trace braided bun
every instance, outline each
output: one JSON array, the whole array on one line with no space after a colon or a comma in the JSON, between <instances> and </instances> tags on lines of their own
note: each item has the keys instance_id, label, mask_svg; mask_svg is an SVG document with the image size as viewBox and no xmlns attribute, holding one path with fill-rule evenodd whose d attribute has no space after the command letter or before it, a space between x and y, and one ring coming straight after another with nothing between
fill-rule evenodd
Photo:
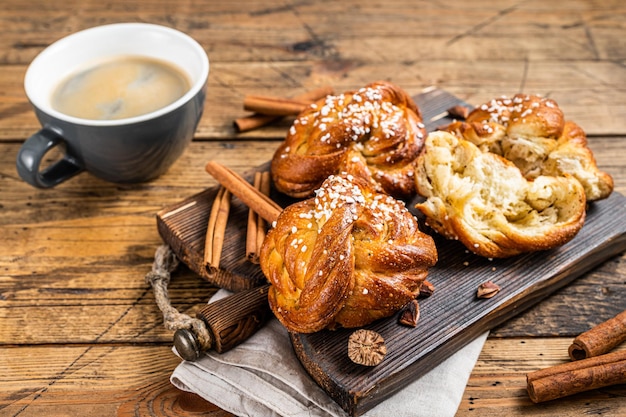
<instances>
[{"instance_id":1,"label":"braided bun","mask_svg":"<svg viewBox=\"0 0 626 417\"><path fill-rule=\"evenodd\" d=\"M566 243L576 235L584 223L586 202L584 189L575 178L567 174L558 177L540 176L528 181L513 163L492 152L482 152L475 144L447 132L440 131L429 134L425 143L425 148L416 165L416 182L419 194L427 199L415 206L427 217L427 224L447 238L460 240L470 251L485 257L496 258L508 257L526 252L550 249Z\"/></svg>"},{"instance_id":2,"label":"braided bun","mask_svg":"<svg viewBox=\"0 0 626 417\"><path fill-rule=\"evenodd\" d=\"M330 176L312 198L290 205L281 213L273 229L269 231L260 253L261 268L271 284L268 297L271 309L285 327L293 332L310 333L326 328L363 326L378 319L392 315L417 296L429 269L437 260L437 252L432 238L419 230L417 221L403 203L387 195L375 192L364 179L343 174Z\"/></svg>"},{"instance_id":3,"label":"braided bun","mask_svg":"<svg viewBox=\"0 0 626 417\"><path fill-rule=\"evenodd\" d=\"M415 194L413 174L413 164L421 149L426 135L420 111L409 95L393 84L381 81L372 83L359 90L321 99L300 114L291 127L285 140L276 151L271 164L272 178L277 189L285 194L298 198L310 197L328 176L345 172L371 181L376 189L398 198L408 198Z\"/></svg>"},{"instance_id":4,"label":"braided bun","mask_svg":"<svg viewBox=\"0 0 626 417\"><path fill-rule=\"evenodd\" d=\"M613 180L611 176L599 170L591 151L587 146L587 140L584 131L572 121L566 121L562 111L554 100L533 95L518 94L510 98L504 97L492 100L474 109L468 116L465 122L454 122L443 129L456 134L478 146L481 150L495 153L513 162L527 179L533 179L541 175L558 176L569 174L576 178L584 186L587 202L603 199L609 196L613 189Z\"/></svg>"}]
</instances>

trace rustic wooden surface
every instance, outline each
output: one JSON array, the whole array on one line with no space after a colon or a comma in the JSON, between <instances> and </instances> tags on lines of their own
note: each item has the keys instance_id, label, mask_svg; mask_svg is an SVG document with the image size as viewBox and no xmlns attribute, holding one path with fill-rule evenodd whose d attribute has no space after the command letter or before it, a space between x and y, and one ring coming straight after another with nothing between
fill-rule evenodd
<instances>
[{"instance_id":1,"label":"rustic wooden surface","mask_svg":"<svg viewBox=\"0 0 626 417\"><path fill-rule=\"evenodd\" d=\"M320 2L306 1L243 1L237 2L144 0L63 2L3 0L0 21L0 207L0 416L154 415L230 415L195 397L175 391L167 381L178 360L170 350L172 334L165 329L144 276L150 269L155 249L161 242L155 223L155 212L215 184L202 167L213 158L241 173L270 159L290 120L242 135L233 131L232 120L245 114L240 105L245 94L293 95L327 83L339 91L358 87L377 79L389 79L413 94L432 84L476 105L496 96L518 92L539 93L554 98L571 118L585 129L599 165L615 178L616 190L626 195L626 77L625 62L626 8L621 1L463 1L433 2L404 0ZM160 23L183 30L198 40L210 55L211 69L206 109L193 144L167 174L152 183L136 185L113 185L84 174L52 190L36 190L18 179L14 161L22 141L39 127L22 90L25 67L45 46L64 35L95 25L124 21ZM456 416L537 416L626 415L626 386L615 386L540 405L532 404L525 393L525 373L567 360L567 348L574 336L626 308L626 255L609 260L528 311L492 331L469 380ZM188 314L198 310L215 289L183 267L170 285L174 305Z\"/></svg>"}]
</instances>

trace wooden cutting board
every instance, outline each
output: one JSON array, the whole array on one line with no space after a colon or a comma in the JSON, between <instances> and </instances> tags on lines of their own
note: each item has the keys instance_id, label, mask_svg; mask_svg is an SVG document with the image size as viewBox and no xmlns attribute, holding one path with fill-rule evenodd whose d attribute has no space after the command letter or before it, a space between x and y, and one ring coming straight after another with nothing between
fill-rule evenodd
<instances>
[{"instance_id":1,"label":"wooden cutting board","mask_svg":"<svg viewBox=\"0 0 626 417\"><path fill-rule=\"evenodd\" d=\"M218 188L213 187L166 208L157 213L157 224L158 230L165 242L169 244L180 260L195 272L215 285L235 292L258 286L266 282L259 267L247 261L244 246L248 208L236 198L232 199L229 221L227 227L222 258L220 264L220 271L211 275L204 267L203 256L209 213ZM432 131L437 127L451 122L452 118L448 114L446 110L456 105L470 106L445 91L433 88L428 88L414 98L422 112L427 130ZM272 190L271 198L284 207L293 202L293 200ZM259 167L252 167L245 177L251 182L255 171L269 170L269 162Z\"/></svg>"},{"instance_id":2,"label":"wooden cutting board","mask_svg":"<svg viewBox=\"0 0 626 417\"><path fill-rule=\"evenodd\" d=\"M388 352L383 362L375 367L365 367L353 364L347 356L347 339L353 330L323 331L312 334L290 334L294 349L304 367L314 380L351 416L361 415L436 366L477 336L525 310L602 262L626 250L626 197L614 192L608 199L590 205L584 227L572 241L557 249L523 255L503 260L490 260L471 254L460 244L434 235L440 260L429 272L428 280L435 285L435 295L420 301L420 318L416 329L398 325L396 316L366 326L380 333L385 340ZM238 291L262 285L266 281L258 266L246 260L244 244L248 209L234 197L232 203L220 271L212 275L207 272L202 261L208 217L217 186L160 211L157 215L157 227L163 239L189 268L214 284L232 291ZM455 105L467 105L443 90L431 89L414 97L423 114L429 131L452 120L445 111ZM489 280L501 286L501 291L492 299L477 299L475 295L478 285ZM284 206L292 202L275 192L271 197ZM267 171L269 163L254 169ZM251 180L254 170L245 176ZM414 201L406 205L412 210Z\"/></svg>"}]
</instances>

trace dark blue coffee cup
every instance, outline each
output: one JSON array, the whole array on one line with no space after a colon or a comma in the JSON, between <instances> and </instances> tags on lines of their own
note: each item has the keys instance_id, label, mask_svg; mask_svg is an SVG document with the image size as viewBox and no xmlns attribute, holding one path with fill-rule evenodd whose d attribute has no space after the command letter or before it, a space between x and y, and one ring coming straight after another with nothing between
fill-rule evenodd
<instances>
[{"instance_id":1,"label":"dark blue coffee cup","mask_svg":"<svg viewBox=\"0 0 626 417\"><path fill-rule=\"evenodd\" d=\"M17 169L21 179L38 188L53 187L84 171L109 182L118 183L140 183L155 179L166 171L182 154L191 141L203 112L209 71L208 57L202 47L193 39L177 30L157 25L138 23L122 23L91 28L71 35L52 44L36 57L30 65L25 75L25 91L43 128L24 142L17 156ZM180 98L160 108L135 116L111 120L90 119L68 115L54 108L52 104L52 95L62 81L78 70L94 63L117 57L143 57L169 63L181 70L189 81L188 89ZM50 165L42 167L46 154L53 149L61 150L62 156Z\"/></svg>"}]
</instances>

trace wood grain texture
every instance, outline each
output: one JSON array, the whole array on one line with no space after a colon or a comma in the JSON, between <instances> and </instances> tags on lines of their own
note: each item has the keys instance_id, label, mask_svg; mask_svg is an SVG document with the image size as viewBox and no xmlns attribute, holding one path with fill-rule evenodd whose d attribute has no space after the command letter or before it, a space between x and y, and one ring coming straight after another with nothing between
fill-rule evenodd
<instances>
[{"instance_id":1,"label":"wood grain texture","mask_svg":"<svg viewBox=\"0 0 626 417\"><path fill-rule=\"evenodd\" d=\"M520 92L543 94L554 98L571 118L593 135L621 133L621 120L626 111L621 97L624 90L625 69L617 64L626 54L618 41L626 32L622 23L626 12L623 2L616 0L600 2L553 2L549 8L537 0L520 3L509 0L496 3L489 1L473 2L471 7L461 0L451 0L444 5L424 1L414 2L397 1L372 4L351 0L339 4L296 2L286 5L278 1L237 3L237 7L202 1L192 1L173 4L164 0L102 3L94 1L77 1L51 6L42 1L28 3L32 10L42 10L24 19L25 8L19 0L6 0L3 4L3 36L0 45L0 89L6 97L0 104L0 140L23 140L39 128L23 91L23 76L30 61L50 43L73 32L97 25L133 20L171 26L189 33L203 45L212 60L205 114L200 123L196 139L223 139L234 136L233 119L244 114L241 101L246 94L288 96L322 85L330 84L338 91L357 88L378 79L391 80L414 94L430 84L444 89L475 105L504 94L510 95ZM273 126L257 132L249 132L246 137L277 137L282 131ZM593 116L587 109L594 106Z\"/></svg>"},{"instance_id":2,"label":"wood grain texture","mask_svg":"<svg viewBox=\"0 0 626 417\"><path fill-rule=\"evenodd\" d=\"M332 85L337 92L351 90L380 79L393 81L411 94L416 94L424 88L433 85L450 92L475 106L502 95L512 95L518 92L535 93L554 98L568 118L574 120L590 135L615 135L621 132L620 119L626 113L626 109L621 103L621 93L626 87L623 82L626 70L609 68L615 64L576 61L568 66L555 62L528 64L524 62L510 63L499 61L479 61L461 65L455 60L403 62L394 65L388 62L363 64L354 62L339 68L328 68L329 63L313 61L278 64L216 62L212 61L204 112L194 140L224 140L234 137L271 140L282 137L293 118L287 117L282 122L253 131L239 134L232 125L235 118L250 114L242 109L242 98L248 94L290 96L324 85ZM0 141L22 141L37 131L40 127L23 92L22 84L26 66L0 67L0 91L6 91L12 98L11 102L0 102L0 113L7 116L0 119ZM599 80L587 74L607 74L606 79ZM285 82L284 77L301 81L295 84ZM589 107L594 107L594 117L590 117ZM438 79L430 74L446 74ZM404 44L404 48L411 48L411 44ZM572 85L580 86L572 91Z\"/></svg>"},{"instance_id":3,"label":"wood grain texture","mask_svg":"<svg viewBox=\"0 0 626 417\"><path fill-rule=\"evenodd\" d=\"M11 373L12 377L0 379L0 415L7 416L125 416L195 416L228 417L234 416L192 394L181 392L168 383L170 369L179 362L168 346L116 346L73 346L39 347L25 346L4 347L0 349L0 366ZM477 416L527 415L540 417L593 415L618 416L625 414L624 387L612 387L571 397L566 400L537 405L532 405L525 392L525 373L567 361L568 341L551 338L515 338L511 339L488 339L471 376L456 417Z\"/></svg>"},{"instance_id":4,"label":"wood grain texture","mask_svg":"<svg viewBox=\"0 0 626 417\"><path fill-rule=\"evenodd\" d=\"M532 403L526 392L526 374L538 370L570 361L567 354L569 341L550 338L523 338L501 339L488 339L478 359L477 365L471 376L456 416L461 417L483 416L490 417L509 415L513 408L518 415L537 417L549 417L564 415L581 416L585 415L616 416L626 415L626 401L624 401L624 386L616 386L570 396L562 400L536 404ZM516 361L506 360L506 356L514 356Z\"/></svg>"},{"instance_id":5,"label":"wood grain texture","mask_svg":"<svg viewBox=\"0 0 626 417\"><path fill-rule=\"evenodd\" d=\"M167 379L179 361L171 352L172 332L166 330L144 277L162 240L155 225L157 212L216 185L202 167L212 158L241 173L268 161L291 123L290 119L240 135L232 128L233 119L247 114L241 106L246 94L290 96L327 84L339 91L357 88L379 78L395 82L412 95L433 84L476 106L501 94L538 93L554 98L569 117L584 127L599 165L615 177L616 191L626 195L626 124L624 49L626 6L622 0L525 1L451 0L444 3L421 0L362 1L248 0L229 2L202 0L110 0L69 0L64 2L3 0L0 15L0 287L0 416L214 415L231 416L194 396L173 391ZM30 61L54 40L86 27L124 21L159 23L185 31L200 42L212 60L206 107L195 140L175 165L161 178L143 185L113 185L83 174L52 190L34 190L18 178L14 162L21 143L39 127L23 91L23 76ZM595 268L530 309L494 329L469 380L458 416L538 416L625 415L626 386L618 386L532 407L524 393L524 373L563 361L568 343L577 335L626 307L626 255L620 254ZM173 275L170 290L174 306L193 316L217 288L182 265Z\"/></svg>"},{"instance_id":6,"label":"wood grain texture","mask_svg":"<svg viewBox=\"0 0 626 417\"><path fill-rule=\"evenodd\" d=\"M0 416L65 416L69 415L114 416L150 416L199 415L217 417L232 416L216 407L173 388L168 381L170 371L179 361L168 346L150 346L88 345L62 346L0 347L0 366L5 372L10 371L13 377L0 379Z\"/></svg>"}]
</instances>

